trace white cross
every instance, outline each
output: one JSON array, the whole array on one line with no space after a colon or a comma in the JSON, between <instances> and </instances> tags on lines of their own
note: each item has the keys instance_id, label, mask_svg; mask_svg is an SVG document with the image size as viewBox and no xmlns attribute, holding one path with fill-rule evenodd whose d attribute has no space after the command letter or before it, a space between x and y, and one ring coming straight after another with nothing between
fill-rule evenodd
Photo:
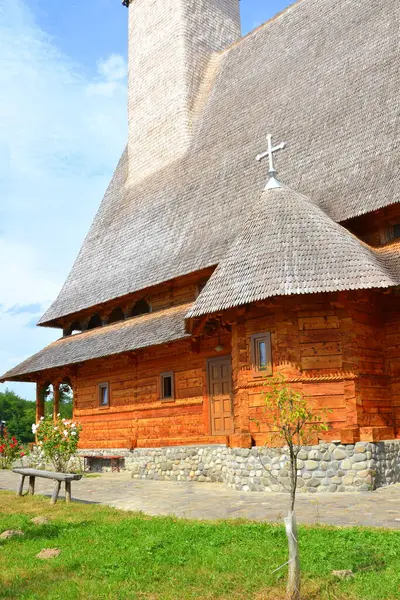
<instances>
[{"instance_id":1,"label":"white cross","mask_svg":"<svg viewBox=\"0 0 400 600\"><path fill-rule=\"evenodd\" d=\"M285 148L287 144L283 142L273 148L272 143L272 135L268 134L267 138L268 144L268 150L264 152L257 155L256 160L261 161L268 156L269 160L269 169L268 173L270 177L270 180L267 185L266 189L272 187L280 187L280 185L275 178L276 173L277 173L274 167L274 163L273 159L274 157L274 153Z\"/></svg>"}]
</instances>

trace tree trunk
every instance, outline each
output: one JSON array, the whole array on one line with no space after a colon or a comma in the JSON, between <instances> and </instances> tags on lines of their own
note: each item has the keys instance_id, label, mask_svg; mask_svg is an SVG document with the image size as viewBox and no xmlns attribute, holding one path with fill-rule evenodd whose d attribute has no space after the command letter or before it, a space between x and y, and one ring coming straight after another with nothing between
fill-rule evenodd
<instances>
[{"instance_id":1,"label":"tree trunk","mask_svg":"<svg viewBox=\"0 0 400 600\"><path fill-rule=\"evenodd\" d=\"M284 520L289 549L288 581L287 585L286 600L300 600L300 563L298 549L298 543L297 526L295 512L292 510Z\"/></svg>"}]
</instances>

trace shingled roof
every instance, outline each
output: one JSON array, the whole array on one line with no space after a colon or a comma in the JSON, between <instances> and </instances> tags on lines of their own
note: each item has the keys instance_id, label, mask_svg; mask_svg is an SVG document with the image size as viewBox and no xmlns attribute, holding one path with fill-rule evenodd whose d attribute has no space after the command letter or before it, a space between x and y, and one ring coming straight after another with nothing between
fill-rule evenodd
<instances>
[{"instance_id":1,"label":"shingled roof","mask_svg":"<svg viewBox=\"0 0 400 600\"><path fill-rule=\"evenodd\" d=\"M88 331L68 337L61 338L0 377L0 382L20 379L43 370L74 364L93 359L122 353L169 342L187 337L184 328L184 316L190 307L190 303L132 318L126 321Z\"/></svg>"},{"instance_id":2,"label":"shingled roof","mask_svg":"<svg viewBox=\"0 0 400 600\"><path fill-rule=\"evenodd\" d=\"M285 186L265 191L251 213L242 230L215 271L186 317L195 317L274 296L394 286L400 283L400 268L391 273L376 253L342 226L336 223L318 206L309 199Z\"/></svg>"},{"instance_id":3,"label":"shingled roof","mask_svg":"<svg viewBox=\"0 0 400 600\"><path fill-rule=\"evenodd\" d=\"M253 158L264 149L266 131L273 131L275 139L287 141L284 161L280 155L278 162L281 178L292 188L312 198L336 222L400 201L398 93L400 82L398 33L400 20L400 3L396 0L302 0L221 54L209 83L209 96L195 124L196 131L190 153L164 170L134 185L126 186L127 160L124 154L74 266L58 298L41 319L40 324L57 324L58 318L121 296L218 263L241 230L244 218L252 208L262 188L264 173ZM338 271L337 290L344 286L347 274ZM365 250L359 260L366 260Z\"/></svg>"}]
</instances>

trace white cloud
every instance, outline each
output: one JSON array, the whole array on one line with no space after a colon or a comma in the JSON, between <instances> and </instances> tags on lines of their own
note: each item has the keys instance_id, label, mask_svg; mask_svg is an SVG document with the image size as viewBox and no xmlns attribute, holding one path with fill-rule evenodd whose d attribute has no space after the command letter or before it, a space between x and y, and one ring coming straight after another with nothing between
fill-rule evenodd
<instances>
[{"instance_id":1,"label":"white cloud","mask_svg":"<svg viewBox=\"0 0 400 600\"><path fill-rule=\"evenodd\" d=\"M0 372L4 372L60 335L59 331L32 327L32 319L41 315L6 313L12 306L40 304L43 311L56 296L76 255L111 176L126 139L126 60L115 54L103 59L99 49L99 61L92 77L84 75L84 69L59 51L50 37L38 27L26 1L18 0L0 0L0 319ZM27 391L12 383L9 387ZM28 394L34 398L32 389Z\"/></svg>"},{"instance_id":2,"label":"white cloud","mask_svg":"<svg viewBox=\"0 0 400 600\"><path fill-rule=\"evenodd\" d=\"M124 58L120 55L116 54L113 54L105 60L100 60L98 63L98 70L100 75L104 77L105 80L118 82L126 80L127 74L127 64Z\"/></svg>"}]
</instances>

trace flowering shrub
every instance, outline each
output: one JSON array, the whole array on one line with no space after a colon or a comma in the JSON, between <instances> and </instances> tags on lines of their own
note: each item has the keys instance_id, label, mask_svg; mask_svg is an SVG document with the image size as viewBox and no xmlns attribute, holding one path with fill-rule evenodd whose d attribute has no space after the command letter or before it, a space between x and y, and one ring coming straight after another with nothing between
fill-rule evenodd
<instances>
[{"instance_id":1,"label":"flowering shrub","mask_svg":"<svg viewBox=\"0 0 400 600\"><path fill-rule=\"evenodd\" d=\"M37 444L45 461L51 463L57 472L68 472L68 468L71 460L76 453L80 434L82 427L75 422L61 418L58 414L55 422L52 417L42 417L37 425L32 425L32 430L37 439Z\"/></svg>"},{"instance_id":2,"label":"flowering shrub","mask_svg":"<svg viewBox=\"0 0 400 600\"><path fill-rule=\"evenodd\" d=\"M0 468L5 469L10 468L15 461L19 458L22 458L25 454L23 448L15 437L11 437L8 433L6 429L4 429L2 438L0 436Z\"/></svg>"}]
</instances>

